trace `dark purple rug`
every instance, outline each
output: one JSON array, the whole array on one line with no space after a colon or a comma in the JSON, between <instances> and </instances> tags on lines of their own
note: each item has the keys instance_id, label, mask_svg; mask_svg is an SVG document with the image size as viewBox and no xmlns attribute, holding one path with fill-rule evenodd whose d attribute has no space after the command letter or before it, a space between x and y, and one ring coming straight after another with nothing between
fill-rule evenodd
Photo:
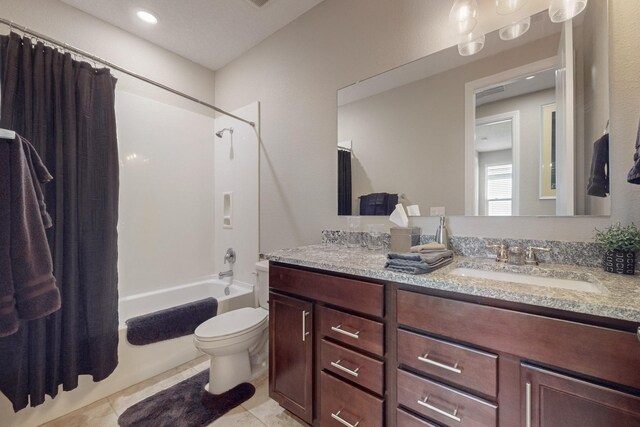
<instances>
[{"instance_id":1,"label":"dark purple rug","mask_svg":"<svg viewBox=\"0 0 640 427\"><path fill-rule=\"evenodd\" d=\"M209 370L206 370L171 387L145 399L128 408L118 419L118 424L123 427L198 427L207 425L227 412L253 396L255 392L254 386L248 383L243 383L226 392L219 395L210 394L204 391L204 387L208 381Z\"/></svg>"}]
</instances>

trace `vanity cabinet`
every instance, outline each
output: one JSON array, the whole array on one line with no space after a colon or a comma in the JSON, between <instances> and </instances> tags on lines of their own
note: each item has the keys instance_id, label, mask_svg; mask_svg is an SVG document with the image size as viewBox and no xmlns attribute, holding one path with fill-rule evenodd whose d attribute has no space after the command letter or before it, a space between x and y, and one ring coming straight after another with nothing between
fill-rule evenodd
<instances>
[{"instance_id":1,"label":"vanity cabinet","mask_svg":"<svg viewBox=\"0 0 640 427\"><path fill-rule=\"evenodd\" d=\"M404 290L397 290L398 346L398 404L400 409L410 410L428 420L447 426L540 426L587 427L640 426L640 397L637 392L640 387L640 342L634 333L579 322L428 295Z\"/></svg>"},{"instance_id":2,"label":"vanity cabinet","mask_svg":"<svg viewBox=\"0 0 640 427\"><path fill-rule=\"evenodd\" d=\"M312 422L313 398L313 315L313 304L307 301L277 294L270 293L269 302L270 356L269 360L270 374L269 390L271 397L282 406L307 422Z\"/></svg>"},{"instance_id":3,"label":"vanity cabinet","mask_svg":"<svg viewBox=\"0 0 640 427\"><path fill-rule=\"evenodd\" d=\"M270 395L284 407L313 426L403 427L424 426L585 427L640 426L640 345L634 324L572 313L389 282L376 281L280 264L272 262L270 270Z\"/></svg>"},{"instance_id":4,"label":"vanity cabinet","mask_svg":"<svg viewBox=\"0 0 640 427\"><path fill-rule=\"evenodd\" d=\"M525 392L525 409L523 413L523 425L534 427L542 426L549 427L584 426L597 427L626 426L640 426L640 397L624 393L619 391L527 364L523 364L521 372L521 384Z\"/></svg>"},{"instance_id":5,"label":"vanity cabinet","mask_svg":"<svg viewBox=\"0 0 640 427\"><path fill-rule=\"evenodd\" d=\"M318 426L340 426L377 427L385 425L385 323L384 314L385 288L382 284L270 264L270 396L284 407L308 423Z\"/></svg>"}]
</instances>

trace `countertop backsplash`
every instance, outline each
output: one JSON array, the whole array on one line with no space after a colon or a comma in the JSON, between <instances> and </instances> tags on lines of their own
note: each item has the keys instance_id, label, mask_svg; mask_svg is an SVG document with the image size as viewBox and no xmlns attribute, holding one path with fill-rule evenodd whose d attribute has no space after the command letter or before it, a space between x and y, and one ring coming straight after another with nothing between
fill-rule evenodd
<instances>
[{"instance_id":1,"label":"countertop backsplash","mask_svg":"<svg viewBox=\"0 0 640 427\"><path fill-rule=\"evenodd\" d=\"M501 243L507 244L509 248L518 247L525 249L530 246L550 248L551 252L543 252L536 254L541 263L574 265L590 267L601 267L603 263L603 252L600 246L593 242L577 242L561 241L480 237L450 236L450 245L455 254L461 256L486 258L495 257L495 251L491 249L486 249L486 245ZM322 230L322 243L341 245L346 245L348 232L339 230ZM358 232L355 240L365 246L367 232ZM434 242L434 235L420 235L420 244ZM386 251L390 246L390 234L384 232L383 239L383 246ZM640 272L640 256L636 260L637 265L636 270Z\"/></svg>"}]
</instances>

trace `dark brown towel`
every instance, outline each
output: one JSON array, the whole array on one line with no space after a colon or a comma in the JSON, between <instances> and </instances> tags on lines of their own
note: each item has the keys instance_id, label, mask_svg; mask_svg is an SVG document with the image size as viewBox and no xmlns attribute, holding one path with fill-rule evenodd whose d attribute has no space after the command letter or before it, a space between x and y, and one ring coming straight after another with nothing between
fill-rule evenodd
<instances>
[{"instance_id":1,"label":"dark brown towel","mask_svg":"<svg viewBox=\"0 0 640 427\"><path fill-rule=\"evenodd\" d=\"M46 212L40 184L35 180L46 181L50 176L37 154L26 140L19 136L13 141L1 140L0 157L1 170L0 175L0 206L0 233L2 237L2 249L0 253L0 336L8 336L18 329L16 314L19 319L31 320L43 317L59 309L61 304L59 291L54 278L52 260L45 232L45 220L50 226L50 219Z\"/></svg>"},{"instance_id":2,"label":"dark brown towel","mask_svg":"<svg viewBox=\"0 0 640 427\"><path fill-rule=\"evenodd\" d=\"M635 146L636 150L634 157L634 165L628 174L627 178L627 182L640 185L640 123L639 125L638 132Z\"/></svg>"},{"instance_id":3,"label":"dark brown towel","mask_svg":"<svg viewBox=\"0 0 640 427\"><path fill-rule=\"evenodd\" d=\"M609 176L608 172L609 164L609 134L605 134L594 143L593 150L591 168L587 190L588 195L600 197L606 197L609 192Z\"/></svg>"}]
</instances>

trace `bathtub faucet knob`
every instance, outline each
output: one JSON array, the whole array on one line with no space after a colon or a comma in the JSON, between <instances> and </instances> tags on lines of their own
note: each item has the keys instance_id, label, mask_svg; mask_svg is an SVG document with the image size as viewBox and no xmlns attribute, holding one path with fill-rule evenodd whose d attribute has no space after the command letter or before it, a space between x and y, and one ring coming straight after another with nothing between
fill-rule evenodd
<instances>
[{"instance_id":1,"label":"bathtub faucet knob","mask_svg":"<svg viewBox=\"0 0 640 427\"><path fill-rule=\"evenodd\" d=\"M236 254L233 248L228 248L224 257L224 263L226 264L227 262L231 263L235 263L236 259Z\"/></svg>"}]
</instances>

